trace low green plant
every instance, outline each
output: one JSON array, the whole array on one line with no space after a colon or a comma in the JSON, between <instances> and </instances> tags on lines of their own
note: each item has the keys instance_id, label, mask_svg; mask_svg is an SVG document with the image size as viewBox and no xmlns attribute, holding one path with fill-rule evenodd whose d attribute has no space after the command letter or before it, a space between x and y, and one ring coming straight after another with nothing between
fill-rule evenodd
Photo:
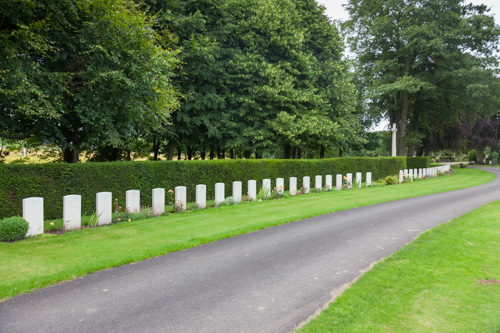
<instances>
[{"instance_id":1,"label":"low green plant","mask_svg":"<svg viewBox=\"0 0 500 333\"><path fill-rule=\"evenodd\" d=\"M98 223L98 220L101 214L97 215L95 210L90 216L89 220L87 225L90 227L96 227Z\"/></svg>"},{"instance_id":2,"label":"low green plant","mask_svg":"<svg viewBox=\"0 0 500 333\"><path fill-rule=\"evenodd\" d=\"M268 192L269 194L269 188L266 186L264 186L258 191L256 199L261 201L264 200L269 199Z\"/></svg>"},{"instance_id":3,"label":"low green plant","mask_svg":"<svg viewBox=\"0 0 500 333\"><path fill-rule=\"evenodd\" d=\"M279 199L283 198L284 194L284 187L282 186L278 186L280 187L274 187L272 191L272 198L275 199Z\"/></svg>"},{"instance_id":4,"label":"low green plant","mask_svg":"<svg viewBox=\"0 0 500 333\"><path fill-rule=\"evenodd\" d=\"M233 205L237 205L239 203L238 201L233 198L235 197L230 196L228 197L223 201L229 206Z\"/></svg>"},{"instance_id":5,"label":"low green plant","mask_svg":"<svg viewBox=\"0 0 500 333\"><path fill-rule=\"evenodd\" d=\"M393 185L398 183L398 180L396 176L387 176L384 180L384 184L387 185Z\"/></svg>"},{"instance_id":6,"label":"low green plant","mask_svg":"<svg viewBox=\"0 0 500 333\"><path fill-rule=\"evenodd\" d=\"M29 226L28 222L22 217L15 216L13 217L5 218L0 221L0 240L5 242L21 240L25 237L28 230Z\"/></svg>"},{"instance_id":7,"label":"low green plant","mask_svg":"<svg viewBox=\"0 0 500 333\"><path fill-rule=\"evenodd\" d=\"M492 160L497 160L498 158L498 153L496 152L494 152L490 154L491 161Z\"/></svg>"},{"instance_id":8,"label":"low green plant","mask_svg":"<svg viewBox=\"0 0 500 333\"><path fill-rule=\"evenodd\" d=\"M321 193L321 189L319 188L314 187L310 189L310 193Z\"/></svg>"}]
</instances>

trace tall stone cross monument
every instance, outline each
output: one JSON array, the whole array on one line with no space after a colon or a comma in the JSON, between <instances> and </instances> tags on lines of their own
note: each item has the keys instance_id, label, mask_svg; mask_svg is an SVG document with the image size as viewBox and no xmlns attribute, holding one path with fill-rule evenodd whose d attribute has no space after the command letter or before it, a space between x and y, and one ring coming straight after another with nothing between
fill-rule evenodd
<instances>
[{"instance_id":1,"label":"tall stone cross monument","mask_svg":"<svg viewBox=\"0 0 500 333\"><path fill-rule=\"evenodd\" d=\"M392 133L392 149L391 156L396 156L397 152L396 145L397 145L396 134L397 130L396 125L396 123L393 123L393 125L391 129Z\"/></svg>"}]
</instances>

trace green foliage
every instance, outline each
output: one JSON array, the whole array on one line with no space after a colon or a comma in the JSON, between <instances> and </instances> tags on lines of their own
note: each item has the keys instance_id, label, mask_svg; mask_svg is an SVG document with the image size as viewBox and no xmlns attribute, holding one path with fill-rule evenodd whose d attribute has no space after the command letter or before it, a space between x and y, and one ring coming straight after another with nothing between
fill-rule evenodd
<instances>
[{"instance_id":1,"label":"green foliage","mask_svg":"<svg viewBox=\"0 0 500 333\"><path fill-rule=\"evenodd\" d=\"M28 222L23 218L16 216L12 217L6 218L0 221L0 240L5 242L10 241L15 241L23 239L25 237L28 230L29 226Z\"/></svg>"},{"instance_id":2,"label":"green foliage","mask_svg":"<svg viewBox=\"0 0 500 333\"><path fill-rule=\"evenodd\" d=\"M125 202L125 191L132 189L141 190L141 202L148 205L151 201L152 189L157 187L169 189L179 186L187 186L188 190L187 197L188 201L194 201L194 189L197 184L207 184L207 198L214 198L214 183L224 182L226 188L231 188L233 181L243 181L243 193L247 192L247 181L253 179L261 183L264 178L285 178L285 188L288 188L289 177L297 177L354 172L372 172L373 179L382 178L389 174L395 174L401 169L406 168L406 158L397 158L342 158L315 160L235 160L189 161L125 162L69 164L0 165L0 197L4 198L0 203L0 217L20 214L22 199L34 196L45 197L45 218L56 218L62 216L62 196L74 193L82 195L82 213L92 213L95 209L95 196L97 192L108 191L120 202Z\"/></svg>"},{"instance_id":3,"label":"green foliage","mask_svg":"<svg viewBox=\"0 0 500 333\"><path fill-rule=\"evenodd\" d=\"M399 182L397 177L395 176L387 176L384 181L385 185L391 185L398 184Z\"/></svg>"},{"instance_id":4,"label":"green foliage","mask_svg":"<svg viewBox=\"0 0 500 333\"><path fill-rule=\"evenodd\" d=\"M472 150L470 151L469 151L467 155L469 162L475 161L476 163L477 161L477 157L476 150Z\"/></svg>"},{"instance_id":5,"label":"green foliage","mask_svg":"<svg viewBox=\"0 0 500 333\"><path fill-rule=\"evenodd\" d=\"M407 157L406 159L407 169L431 168L431 158L427 156L423 157Z\"/></svg>"},{"instance_id":6,"label":"green foliage","mask_svg":"<svg viewBox=\"0 0 500 333\"><path fill-rule=\"evenodd\" d=\"M498 157L498 153L496 152L492 152L490 155L490 159L492 160L496 160Z\"/></svg>"}]
</instances>

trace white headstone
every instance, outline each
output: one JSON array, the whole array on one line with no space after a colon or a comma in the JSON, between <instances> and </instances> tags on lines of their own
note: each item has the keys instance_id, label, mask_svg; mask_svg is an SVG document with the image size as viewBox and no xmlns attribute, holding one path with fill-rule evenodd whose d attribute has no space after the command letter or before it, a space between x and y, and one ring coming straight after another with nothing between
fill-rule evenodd
<instances>
[{"instance_id":1,"label":"white headstone","mask_svg":"<svg viewBox=\"0 0 500 333\"><path fill-rule=\"evenodd\" d=\"M413 170L413 178L416 179L417 179L417 172L418 172L416 168Z\"/></svg>"},{"instance_id":2,"label":"white headstone","mask_svg":"<svg viewBox=\"0 0 500 333\"><path fill-rule=\"evenodd\" d=\"M342 174L337 174L336 177L336 190L339 191L342 189Z\"/></svg>"},{"instance_id":3,"label":"white headstone","mask_svg":"<svg viewBox=\"0 0 500 333\"><path fill-rule=\"evenodd\" d=\"M178 186L176 187L175 188L175 200L176 212L183 211L185 211L187 206L187 191L186 186Z\"/></svg>"},{"instance_id":4,"label":"white headstone","mask_svg":"<svg viewBox=\"0 0 500 333\"><path fill-rule=\"evenodd\" d=\"M322 176L320 175L316 175L315 178L315 188L320 189L321 191L322 187Z\"/></svg>"},{"instance_id":5,"label":"white headstone","mask_svg":"<svg viewBox=\"0 0 500 333\"><path fill-rule=\"evenodd\" d=\"M29 226L26 236L33 236L43 234L44 230L44 206L42 197L32 197L23 199L22 203L23 211L23 218L28 222Z\"/></svg>"},{"instance_id":6,"label":"white headstone","mask_svg":"<svg viewBox=\"0 0 500 333\"><path fill-rule=\"evenodd\" d=\"M413 181L413 169L409 169L409 175L408 175L410 180Z\"/></svg>"},{"instance_id":7,"label":"white headstone","mask_svg":"<svg viewBox=\"0 0 500 333\"><path fill-rule=\"evenodd\" d=\"M63 197L63 230L70 230L81 229L81 195L67 195Z\"/></svg>"},{"instance_id":8,"label":"white headstone","mask_svg":"<svg viewBox=\"0 0 500 333\"><path fill-rule=\"evenodd\" d=\"M154 216L164 214L165 212L165 189L163 188L156 188L152 190L152 213Z\"/></svg>"},{"instance_id":9,"label":"white headstone","mask_svg":"<svg viewBox=\"0 0 500 333\"><path fill-rule=\"evenodd\" d=\"M310 187L310 177L308 176L304 176L303 179L303 183L304 193L309 193Z\"/></svg>"},{"instance_id":10,"label":"white headstone","mask_svg":"<svg viewBox=\"0 0 500 333\"><path fill-rule=\"evenodd\" d=\"M297 178L295 177L290 177L289 184L289 189L290 195L296 195L297 191Z\"/></svg>"},{"instance_id":11,"label":"white headstone","mask_svg":"<svg viewBox=\"0 0 500 333\"><path fill-rule=\"evenodd\" d=\"M202 209L206 208L206 185L202 184L198 184L197 186L196 184L196 203L198 207L198 208Z\"/></svg>"},{"instance_id":12,"label":"white headstone","mask_svg":"<svg viewBox=\"0 0 500 333\"><path fill-rule=\"evenodd\" d=\"M256 180L249 180L248 183L248 192L249 200L255 200L256 198L257 191Z\"/></svg>"},{"instance_id":13,"label":"white headstone","mask_svg":"<svg viewBox=\"0 0 500 333\"><path fill-rule=\"evenodd\" d=\"M112 192L100 192L96 194L96 207L97 225L106 225L112 222Z\"/></svg>"},{"instance_id":14,"label":"white headstone","mask_svg":"<svg viewBox=\"0 0 500 333\"><path fill-rule=\"evenodd\" d=\"M22 147L22 157L27 157L27 151L26 147Z\"/></svg>"},{"instance_id":15,"label":"white headstone","mask_svg":"<svg viewBox=\"0 0 500 333\"><path fill-rule=\"evenodd\" d=\"M399 173L399 183L403 183L403 174L404 174L403 170L400 170Z\"/></svg>"},{"instance_id":16,"label":"white headstone","mask_svg":"<svg viewBox=\"0 0 500 333\"><path fill-rule=\"evenodd\" d=\"M349 189L352 188L353 178L353 177L352 173L347 173L346 177L347 179L347 184Z\"/></svg>"},{"instance_id":17,"label":"white headstone","mask_svg":"<svg viewBox=\"0 0 500 333\"><path fill-rule=\"evenodd\" d=\"M356 184L357 188L361 188L362 182L362 174L361 172L357 172L356 175Z\"/></svg>"},{"instance_id":18,"label":"white headstone","mask_svg":"<svg viewBox=\"0 0 500 333\"><path fill-rule=\"evenodd\" d=\"M265 198L270 198L271 196L271 179L263 179L263 189Z\"/></svg>"},{"instance_id":19,"label":"white headstone","mask_svg":"<svg viewBox=\"0 0 500 333\"><path fill-rule=\"evenodd\" d=\"M325 180L325 185L328 190L331 190L332 188L332 175L326 175Z\"/></svg>"},{"instance_id":20,"label":"white headstone","mask_svg":"<svg viewBox=\"0 0 500 333\"><path fill-rule=\"evenodd\" d=\"M215 186L215 206L217 206L222 202L225 200L225 183L216 183Z\"/></svg>"},{"instance_id":21,"label":"white headstone","mask_svg":"<svg viewBox=\"0 0 500 333\"><path fill-rule=\"evenodd\" d=\"M240 181L234 181L232 185L232 195L235 202L241 202L242 194L242 182Z\"/></svg>"},{"instance_id":22,"label":"white headstone","mask_svg":"<svg viewBox=\"0 0 500 333\"><path fill-rule=\"evenodd\" d=\"M278 192L279 190L282 194L284 191L284 178L277 178L276 181L276 188Z\"/></svg>"},{"instance_id":23,"label":"white headstone","mask_svg":"<svg viewBox=\"0 0 500 333\"><path fill-rule=\"evenodd\" d=\"M371 186L372 180L372 174L371 172L367 172L366 175L366 187L367 187Z\"/></svg>"},{"instance_id":24,"label":"white headstone","mask_svg":"<svg viewBox=\"0 0 500 333\"><path fill-rule=\"evenodd\" d=\"M140 211L140 191L138 190L130 190L126 191L126 211L130 213L139 213Z\"/></svg>"},{"instance_id":25,"label":"white headstone","mask_svg":"<svg viewBox=\"0 0 500 333\"><path fill-rule=\"evenodd\" d=\"M404 176L407 177L408 177L408 169L404 169Z\"/></svg>"},{"instance_id":26,"label":"white headstone","mask_svg":"<svg viewBox=\"0 0 500 333\"><path fill-rule=\"evenodd\" d=\"M423 178L423 170L424 169L420 168L418 170L418 178L421 179Z\"/></svg>"}]
</instances>

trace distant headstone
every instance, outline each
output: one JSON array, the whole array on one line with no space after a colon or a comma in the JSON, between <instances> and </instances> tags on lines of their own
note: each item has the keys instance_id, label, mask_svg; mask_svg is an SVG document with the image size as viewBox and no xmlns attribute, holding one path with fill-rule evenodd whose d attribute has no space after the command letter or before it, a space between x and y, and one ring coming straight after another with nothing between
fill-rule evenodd
<instances>
[{"instance_id":1,"label":"distant headstone","mask_svg":"<svg viewBox=\"0 0 500 333\"><path fill-rule=\"evenodd\" d=\"M196 184L196 203L199 209L203 209L206 208L206 185L202 184L198 184L197 186Z\"/></svg>"},{"instance_id":2,"label":"distant headstone","mask_svg":"<svg viewBox=\"0 0 500 333\"><path fill-rule=\"evenodd\" d=\"M336 174L336 190L339 191L342 189L342 174Z\"/></svg>"},{"instance_id":3,"label":"distant headstone","mask_svg":"<svg viewBox=\"0 0 500 333\"><path fill-rule=\"evenodd\" d=\"M347 179L347 183L348 189L351 189L352 188L353 178L353 174L351 173L347 173L346 177Z\"/></svg>"},{"instance_id":4,"label":"distant headstone","mask_svg":"<svg viewBox=\"0 0 500 333\"><path fill-rule=\"evenodd\" d=\"M175 200L176 212L183 211L185 211L187 206L187 191L186 186L178 186L176 187L175 188Z\"/></svg>"},{"instance_id":5,"label":"distant headstone","mask_svg":"<svg viewBox=\"0 0 500 333\"><path fill-rule=\"evenodd\" d=\"M296 195L297 193L297 178L295 177L290 177L289 184L289 189L290 195Z\"/></svg>"},{"instance_id":6,"label":"distant headstone","mask_svg":"<svg viewBox=\"0 0 500 333\"><path fill-rule=\"evenodd\" d=\"M421 179L423 178L423 170L424 169L420 168L418 170L418 178Z\"/></svg>"},{"instance_id":7,"label":"distant headstone","mask_svg":"<svg viewBox=\"0 0 500 333\"><path fill-rule=\"evenodd\" d=\"M357 188L361 188L362 184L362 174L361 172L357 172L356 175L356 184Z\"/></svg>"},{"instance_id":8,"label":"distant headstone","mask_svg":"<svg viewBox=\"0 0 500 333\"><path fill-rule=\"evenodd\" d=\"M67 195L63 197L63 230L72 230L81 229L81 195Z\"/></svg>"},{"instance_id":9,"label":"distant headstone","mask_svg":"<svg viewBox=\"0 0 500 333\"><path fill-rule=\"evenodd\" d=\"M304 176L303 179L303 190L305 194L309 193L310 187L310 177L308 176Z\"/></svg>"},{"instance_id":10,"label":"distant headstone","mask_svg":"<svg viewBox=\"0 0 500 333\"><path fill-rule=\"evenodd\" d=\"M409 175L408 176L411 181L413 181L413 169L409 169Z\"/></svg>"},{"instance_id":11,"label":"distant headstone","mask_svg":"<svg viewBox=\"0 0 500 333\"><path fill-rule=\"evenodd\" d=\"M22 147L22 157L27 157L27 151L26 147Z\"/></svg>"},{"instance_id":12,"label":"distant headstone","mask_svg":"<svg viewBox=\"0 0 500 333\"><path fill-rule=\"evenodd\" d=\"M366 175L366 187L367 187L371 186L372 182L372 174L371 172L367 172Z\"/></svg>"},{"instance_id":13,"label":"distant headstone","mask_svg":"<svg viewBox=\"0 0 500 333\"><path fill-rule=\"evenodd\" d=\"M249 200L255 200L256 198L257 191L256 180L249 180L248 183L248 192Z\"/></svg>"},{"instance_id":14,"label":"distant headstone","mask_svg":"<svg viewBox=\"0 0 500 333\"><path fill-rule=\"evenodd\" d=\"M160 215L165 213L165 189L163 188L156 188L152 190L152 214L155 216Z\"/></svg>"},{"instance_id":15,"label":"distant headstone","mask_svg":"<svg viewBox=\"0 0 500 333\"><path fill-rule=\"evenodd\" d=\"M416 167L413 171L413 178L416 179L417 179L417 171Z\"/></svg>"},{"instance_id":16,"label":"distant headstone","mask_svg":"<svg viewBox=\"0 0 500 333\"><path fill-rule=\"evenodd\" d=\"M130 190L126 191L126 211L130 213L139 213L140 211L140 191L138 190Z\"/></svg>"},{"instance_id":17,"label":"distant headstone","mask_svg":"<svg viewBox=\"0 0 500 333\"><path fill-rule=\"evenodd\" d=\"M408 169L404 169L404 176L407 177L408 177Z\"/></svg>"},{"instance_id":18,"label":"distant headstone","mask_svg":"<svg viewBox=\"0 0 500 333\"><path fill-rule=\"evenodd\" d=\"M276 181L276 189L279 191L284 192L284 178L277 178Z\"/></svg>"},{"instance_id":19,"label":"distant headstone","mask_svg":"<svg viewBox=\"0 0 500 333\"><path fill-rule=\"evenodd\" d=\"M112 222L112 192L100 192L96 194L96 207L97 225L106 225Z\"/></svg>"},{"instance_id":20,"label":"distant headstone","mask_svg":"<svg viewBox=\"0 0 500 333\"><path fill-rule=\"evenodd\" d=\"M322 176L320 175L316 175L315 178L315 187L316 189L320 189L321 191L322 187Z\"/></svg>"},{"instance_id":21,"label":"distant headstone","mask_svg":"<svg viewBox=\"0 0 500 333\"><path fill-rule=\"evenodd\" d=\"M44 233L44 202L42 197L32 197L23 199L22 203L23 211L23 218L28 222L29 226L26 236L35 236Z\"/></svg>"},{"instance_id":22,"label":"distant headstone","mask_svg":"<svg viewBox=\"0 0 500 333\"><path fill-rule=\"evenodd\" d=\"M271 196L271 179L263 179L263 189L265 197L266 198L270 198Z\"/></svg>"},{"instance_id":23,"label":"distant headstone","mask_svg":"<svg viewBox=\"0 0 500 333\"><path fill-rule=\"evenodd\" d=\"M399 173L399 183L403 183L403 179L404 175L403 177L404 173L403 170L400 170Z\"/></svg>"},{"instance_id":24,"label":"distant headstone","mask_svg":"<svg viewBox=\"0 0 500 333\"><path fill-rule=\"evenodd\" d=\"M334 176L330 175L326 175L325 180L325 187L329 190L331 190L332 189L333 181L332 177Z\"/></svg>"},{"instance_id":25,"label":"distant headstone","mask_svg":"<svg viewBox=\"0 0 500 333\"><path fill-rule=\"evenodd\" d=\"M234 181L232 185L232 195L235 202L241 202L242 194L242 182L240 181Z\"/></svg>"},{"instance_id":26,"label":"distant headstone","mask_svg":"<svg viewBox=\"0 0 500 333\"><path fill-rule=\"evenodd\" d=\"M216 183L215 186L215 206L217 206L222 202L225 200L225 183Z\"/></svg>"}]
</instances>

